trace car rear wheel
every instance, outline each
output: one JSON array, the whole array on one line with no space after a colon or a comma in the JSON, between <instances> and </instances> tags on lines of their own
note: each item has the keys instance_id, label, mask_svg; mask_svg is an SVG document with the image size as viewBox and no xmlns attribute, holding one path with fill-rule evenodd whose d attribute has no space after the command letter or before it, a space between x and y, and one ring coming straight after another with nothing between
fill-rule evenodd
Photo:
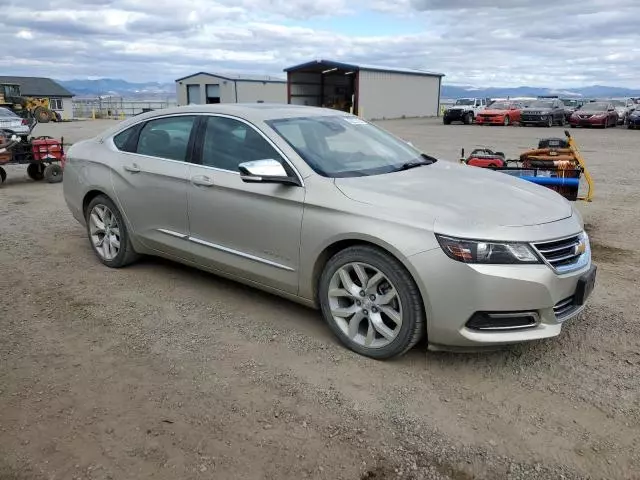
<instances>
[{"instance_id":1,"label":"car rear wheel","mask_svg":"<svg viewBox=\"0 0 640 480\"><path fill-rule=\"evenodd\" d=\"M388 254L374 247L366 246L354 246L337 253L328 262L321 276L319 286L319 300L323 315L332 330L342 343L355 352L376 359L386 359L402 355L415 345L421 338L425 330L426 321L423 304L417 285L401 263Z\"/></svg>"},{"instance_id":2,"label":"car rear wheel","mask_svg":"<svg viewBox=\"0 0 640 480\"><path fill-rule=\"evenodd\" d=\"M134 262L139 256L135 251L130 241L129 234L121 214L115 204L107 196L99 195L90 202L85 211L87 231L93 250L102 263L112 268L120 268Z\"/></svg>"}]
</instances>

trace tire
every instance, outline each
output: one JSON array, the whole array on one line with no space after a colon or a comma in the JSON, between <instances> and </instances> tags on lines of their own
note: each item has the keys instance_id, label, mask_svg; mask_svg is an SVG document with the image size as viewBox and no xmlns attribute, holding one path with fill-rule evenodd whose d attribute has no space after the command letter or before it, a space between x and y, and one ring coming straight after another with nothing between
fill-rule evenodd
<instances>
[{"instance_id":1,"label":"tire","mask_svg":"<svg viewBox=\"0 0 640 480\"><path fill-rule=\"evenodd\" d=\"M57 164L51 164L44 168L43 176L45 180L49 183L60 183L63 179L63 171L61 166Z\"/></svg>"},{"instance_id":2,"label":"tire","mask_svg":"<svg viewBox=\"0 0 640 480\"><path fill-rule=\"evenodd\" d=\"M135 251L131 243L127 227L120 212L114 203L106 195L98 195L88 204L85 212L85 216L87 232L92 249L100 261L105 265L111 268L120 268L128 265L134 262L140 257ZM119 246L115 255L105 255L105 248L112 254L114 247L113 240L114 236L119 242ZM100 240L99 228L99 221L103 224L102 233L102 244ZM105 245L104 238L108 235L110 239ZM116 220L115 227L112 221L108 222L111 217ZM98 222L94 222L92 214L96 215ZM118 234L113 233L112 229L118 228ZM103 214L100 219L100 210ZM97 249L104 245L100 251ZM104 233L107 228L110 230Z\"/></svg>"},{"instance_id":3,"label":"tire","mask_svg":"<svg viewBox=\"0 0 640 480\"><path fill-rule=\"evenodd\" d=\"M564 115L563 115L560 120L560 124L558 124L562 127L566 126L565 125L565 119Z\"/></svg>"},{"instance_id":4,"label":"tire","mask_svg":"<svg viewBox=\"0 0 640 480\"><path fill-rule=\"evenodd\" d=\"M5 170L3 169L5 168L0 167L0 184L4 183L6 181L7 175Z\"/></svg>"},{"instance_id":5,"label":"tire","mask_svg":"<svg viewBox=\"0 0 640 480\"><path fill-rule=\"evenodd\" d=\"M627 124L627 129L633 130L634 128L635 130L635 126L631 124Z\"/></svg>"},{"instance_id":6,"label":"tire","mask_svg":"<svg viewBox=\"0 0 640 480\"><path fill-rule=\"evenodd\" d=\"M445 119L443 119L443 124L445 125L449 125L451 124L451 120Z\"/></svg>"},{"instance_id":7,"label":"tire","mask_svg":"<svg viewBox=\"0 0 640 480\"><path fill-rule=\"evenodd\" d=\"M49 123L51 119L50 110L47 109L43 107L37 107L34 111L34 116L36 119L38 123Z\"/></svg>"},{"instance_id":8,"label":"tire","mask_svg":"<svg viewBox=\"0 0 640 480\"><path fill-rule=\"evenodd\" d=\"M544 125L548 128L550 128L554 126L553 116L551 114L548 120L546 125Z\"/></svg>"},{"instance_id":9,"label":"tire","mask_svg":"<svg viewBox=\"0 0 640 480\"><path fill-rule=\"evenodd\" d=\"M464 124L468 125L472 124L474 120L474 116L473 113L469 112L464 117Z\"/></svg>"},{"instance_id":10,"label":"tire","mask_svg":"<svg viewBox=\"0 0 640 480\"><path fill-rule=\"evenodd\" d=\"M607 117L604 122L602 127L603 129L607 129L609 126L609 120Z\"/></svg>"},{"instance_id":11,"label":"tire","mask_svg":"<svg viewBox=\"0 0 640 480\"><path fill-rule=\"evenodd\" d=\"M40 162L33 162L28 165L27 170L27 174L32 180L36 181L40 181L44 179L44 173L45 165Z\"/></svg>"},{"instance_id":12,"label":"tire","mask_svg":"<svg viewBox=\"0 0 640 480\"><path fill-rule=\"evenodd\" d=\"M509 126L511 122L510 121L510 117L507 115L505 115L503 123L503 126Z\"/></svg>"},{"instance_id":13,"label":"tire","mask_svg":"<svg viewBox=\"0 0 640 480\"><path fill-rule=\"evenodd\" d=\"M426 320L422 299L415 281L400 262L382 250L371 246L353 246L339 252L328 261L319 280L319 301L323 315L332 331L344 345L355 352L368 357L381 360L401 356L417 344L425 332ZM382 279L368 289L361 290L362 283L356 273L355 264L369 280L382 274ZM336 309L352 309L357 312L348 316L334 315ZM350 272L349 277L351 286L349 295L344 282L344 272ZM397 292L390 301L380 304L382 297L388 296L391 291ZM400 327L389 315L385 311L390 312L401 319ZM352 339L349 335L349 328L355 325L356 329ZM373 327L372 318L377 318L379 327ZM337 295L329 295L329 291L341 292ZM385 285L390 286L392 290L384 290ZM386 330L386 336L380 334Z\"/></svg>"}]
</instances>

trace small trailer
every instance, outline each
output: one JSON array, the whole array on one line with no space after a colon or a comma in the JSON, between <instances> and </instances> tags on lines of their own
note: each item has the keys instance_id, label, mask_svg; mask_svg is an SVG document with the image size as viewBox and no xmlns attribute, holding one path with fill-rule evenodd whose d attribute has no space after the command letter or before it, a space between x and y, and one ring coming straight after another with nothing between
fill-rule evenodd
<instances>
[{"instance_id":1,"label":"small trailer","mask_svg":"<svg viewBox=\"0 0 640 480\"><path fill-rule=\"evenodd\" d=\"M27 164L27 174L32 180L37 181L45 180L50 183L60 183L62 178L65 156L63 144L63 139L58 140L48 136L31 137L25 136L18 136L9 131L0 130L0 185L6 180L7 176L6 170L1 166L13 164Z\"/></svg>"},{"instance_id":2,"label":"small trailer","mask_svg":"<svg viewBox=\"0 0 640 480\"><path fill-rule=\"evenodd\" d=\"M593 181L575 141L568 131L564 131L566 138L550 138L539 140L538 148L524 151L518 159L509 159L501 152L495 152L487 148L474 149L469 156L465 157L463 148L460 162L470 166L489 169L517 177L552 189L571 201L578 201L592 202L594 191ZM582 178L586 183L586 192L581 195L580 190Z\"/></svg>"}]
</instances>

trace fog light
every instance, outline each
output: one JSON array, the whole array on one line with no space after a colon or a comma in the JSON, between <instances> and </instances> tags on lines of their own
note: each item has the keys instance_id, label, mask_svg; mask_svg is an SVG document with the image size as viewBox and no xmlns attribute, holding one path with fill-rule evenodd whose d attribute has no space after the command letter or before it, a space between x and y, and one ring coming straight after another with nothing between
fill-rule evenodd
<instances>
[{"instance_id":1,"label":"fog light","mask_svg":"<svg viewBox=\"0 0 640 480\"><path fill-rule=\"evenodd\" d=\"M535 327L539 322L539 316L537 312L533 311L528 311L524 312L477 312L470 318L466 324L467 328L475 330L489 331L510 330L523 329Z\"/></svg>"}]
</instances>

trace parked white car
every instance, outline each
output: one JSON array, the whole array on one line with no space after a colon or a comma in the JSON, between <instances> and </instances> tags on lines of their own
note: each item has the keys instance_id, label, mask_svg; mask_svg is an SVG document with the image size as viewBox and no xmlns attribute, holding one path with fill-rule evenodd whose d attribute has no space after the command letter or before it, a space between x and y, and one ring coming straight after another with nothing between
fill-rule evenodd
<instances>
[{"instance_id":1,"label":"parked white car","mask_svg":"<svg viewBox=\"0 0 640 480\"><path fill-rule=\"evenodd\" d=\"M31 129L28 120L20 117L12 111L4 107L0 107L0 130L5 130L20 136L25 136L29 134Z\"/></svg>"}]
</instances>

